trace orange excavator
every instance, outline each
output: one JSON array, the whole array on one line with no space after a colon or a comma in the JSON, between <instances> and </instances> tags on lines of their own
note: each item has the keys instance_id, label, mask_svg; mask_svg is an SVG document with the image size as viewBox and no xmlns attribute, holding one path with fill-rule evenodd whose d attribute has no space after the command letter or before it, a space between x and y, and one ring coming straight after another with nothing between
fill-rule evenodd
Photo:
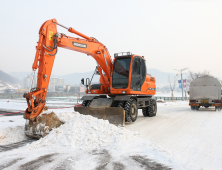
<instances>
[{"instance_id":1,"label":"orange excavator","mask_svg":"<svg viewBox=\"0 0 222 170\"><path fill-rule=\"evenodd\" d=\"M117 53L114 54L114 61L111 57L105 45L104 45L96 39L83 34L70 27L66 27L59 23L55 18L44 22L39 31L39 40L37 45L35 59L32 68L34 73L38 69L37 87L33 88L30 87L29 92L24 94L27 101L28 108L26 109L24 117L27 121L25 127L25 132L27 136L37 138L44 136L53 128L60 126L61 122L53 112L49 113L46 106L46 96L54 60L59 47L83 53L93 57L98 64L94 73L100 75L100 84L92 84L89 78L81 80L82 84L86 86L86 95L81 98L82 102L81 106L75 106L73 109L81 114L90 115L98 118L107 120L111 123L124 126L126 122L132 122L136 121L138 113L138 109L142 109L143 117L151 117L156 115L157 109L156 101L152 97L156 91L155 78L147 74L146 67L146 61L144 57L127 52ZM57 26L60 26L77 35L83 38L76 38L68 36L62 33L57 33Z\"/></svg>"}]
</instances>

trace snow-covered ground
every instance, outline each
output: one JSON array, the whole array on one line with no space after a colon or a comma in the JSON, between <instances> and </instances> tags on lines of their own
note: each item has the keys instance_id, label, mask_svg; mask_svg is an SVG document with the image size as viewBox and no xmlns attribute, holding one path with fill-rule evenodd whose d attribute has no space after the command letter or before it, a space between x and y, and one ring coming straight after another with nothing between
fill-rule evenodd
<instances>
[{"instance_id":1,"label":"snow-covered ground","mask_svg":"<svg viewBox=\"0 0 222 170\"><path fill-rule=\"evenodd\" d=\"M172 97L171 93L164 93L156 92L155 97ZM173 93L174 97L182 97L182 92L175 92ZM188 93L187 95L186 93L187 97L189 97ZM185 91L184 93L184 98L185 96Z\"/></svg>"},{"instance_id":2,"label":"snow-covered ground","mask_svg":"<svg viewBox=\"0 0 222 170\"><path fill-rule=\"evenodd\" d=\"M187 102L174 102L158 103L158 112L156 117L143 117L140 111L137 121L131 124L127 124L124 128L117 127L108 123L107 121L99 120L90 116L81 115L73 112L73 108L53 109L57 116L66 123L54 130L46 137L22 147L6 152L0 152L0 168L11 169L31 169L35 168L44 169L149 169L146 162L160 163L166 166L162 169L169 167L175 169L213 169L218 170L222 169L222 126L221 122L222 118L222 111L215 112L213 108L205 109L200 109L199 111L191 110ZM0 116L0 145L3 145L20 141L27 139L23 133L22 126L24 129L25 120L20 116ZM27 104L20 101L12 101L0 100L0 108L8 109L7 103L13 103L10 109L15 110L24 110Z\"/></svg>"},{"instance_id":3,"label":"snow-covered ground","mask_svg":"<svg viewBox=\"0 0 222 170\"><path fill-rule=\"evenodd\" d=\"M27 104L26 100L22 99L24 100L18 100L4 99L0 99L0 110L17 111L23 111L27 108ZM47 106L49 107L53 107L51 108L56 107L54 108L61 107L70 107L74 105L75 104L77 104L73 102L57 101L47 101ZM72 108L67 111L73 111L73 108ZM62 112L64 110L63 108Z\"/></svg>"}]
</instances>

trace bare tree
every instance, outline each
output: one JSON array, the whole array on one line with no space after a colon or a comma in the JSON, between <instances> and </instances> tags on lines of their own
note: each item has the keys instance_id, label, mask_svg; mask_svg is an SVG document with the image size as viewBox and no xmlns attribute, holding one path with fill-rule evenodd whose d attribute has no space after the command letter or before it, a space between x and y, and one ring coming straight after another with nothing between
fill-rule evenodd
<instances>
[{"instance_id":1,"label":"bare tree","mask_svg":"<svg viewBox=\"0 0 222 170\"><path fill-rule=\"evenodd\" d=\"M175 89L177 80L177 78L175 75L172 79L168 74L168 81L171 92L172 100L173 102L174 98L174 97L173 93Z\"/></svg>"},{"instance_id":2,"label":"bare tree","mask_svg":"<svg viewBox=\"0 0 222 170\"><path fill-rule=\"evenodd\" d=\"M211 72L207 70L201 71L203 72L197 71L199 72L193 72L189 70L188 72L187 83L188 88L189 87L191 82L195 79L199 77L207 76L211 76L210 73Z\"/></svg>"}]
</instances>

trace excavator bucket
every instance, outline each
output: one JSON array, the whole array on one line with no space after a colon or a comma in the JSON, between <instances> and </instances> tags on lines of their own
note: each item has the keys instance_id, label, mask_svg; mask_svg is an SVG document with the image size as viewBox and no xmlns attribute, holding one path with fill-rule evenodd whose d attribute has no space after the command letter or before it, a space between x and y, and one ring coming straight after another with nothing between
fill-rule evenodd
<instances>
[{"instance_id":1,"label":"excavator bucket","mask_svg":"<svg viewBox=\"0 0 222 170\"><path fill-rule=\"evenodd\" d=\"M110 123L119 126L125 126L125 112L123 108L113 107L98 108L94 108L79 106L81 107L75 107L74 109L81 114L88 115L90 115L99 119L108 120L109 122Z\"/></svg>"},{"instance_id":2,"label":"excavator bucket","mask_svg":"<svg viewBox=\"0 0 222 170\"><path fill-rule=\"evenodd\" d=\"M35 123L32 121L27 119L26 121L25 128L25 132L26 136L31 137L29 138L34 138L38 139L45 136L54 128L55 128L59 127L62 123L59 119L54 112L50 112L52 113L43 113L38 116Z\"/></svg>"}]
</instances>

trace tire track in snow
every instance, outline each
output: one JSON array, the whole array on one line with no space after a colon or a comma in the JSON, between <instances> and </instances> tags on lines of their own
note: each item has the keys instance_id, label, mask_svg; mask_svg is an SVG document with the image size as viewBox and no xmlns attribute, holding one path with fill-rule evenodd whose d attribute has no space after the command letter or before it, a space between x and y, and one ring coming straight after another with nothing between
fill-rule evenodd
<instances>
[{"instance_id":1,"label":"tire track in snow","mask_svg":"<svg viewBox=\"0 0 222 170\"><path fill-rule=\"evenodd\" d=\"M0 145L0 152L3 152L18 148L23 146L34 141L37 141L34 139L27 139L29 140L25 140L18 142L6 145Z\"/></svg>"},{"instance_id":2,"label":"tire track in snow","mask_svg":"<svg viewBox=\"0 0 222 170\"><path fill-rule=\"evenodd\" d=\"M18 169L23 170L29 170L36 169L40 167L45 165L46 164L50 163L54 161L53 156L56 155L55 152L54 154L50 154L38 157L37 159L31 161L24 164L20 165L20 168Z\"/></svg>"}]
</instances>

